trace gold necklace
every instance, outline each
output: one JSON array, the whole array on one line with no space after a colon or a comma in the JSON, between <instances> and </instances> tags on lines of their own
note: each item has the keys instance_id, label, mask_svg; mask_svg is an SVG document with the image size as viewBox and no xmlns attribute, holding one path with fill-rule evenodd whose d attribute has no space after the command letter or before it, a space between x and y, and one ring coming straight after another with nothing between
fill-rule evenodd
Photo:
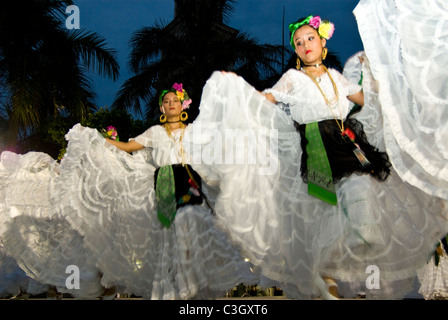
<instances>
[{"instance_id":1,"label":"gold necklace","mask_svg":"<svg viewBox=\"0 0 448 320\"><path fill-rule=\"evenodd\" d=\"M181 134L179 140L179 142L176 142L176 141L172 135L172 132L167 123L164 124L165 129L168 135L175 143L175 144L179 144L181 156L181 163L182 165L186 170L189 176L193 182L200 191L201 193L204 197L207 203L212 210L213 212L213 209L211 205L208 200L202 192L200 186L197 182L190 170L189 167L184 160L183 146L182 143L185 131L186 126L185 124L181 122Z\"/></svg>"},{"instance_id":2,"label":"gold necklace","mask_svg":"<svg viewBox=\"0 0 448 320\"><path fill-rule=\"evenodd\" d=\"M340 120L341 118L341 120L340 124L339 122L331 107L330 108L331 105L327 97L323 91L319 84L313 76L309 73L307 69L303 68L302 69L312 80L316 85L321 93L335 120L342 133L345 131L343 122L342 117L342 112L339 107L339 93L336 85L331 75L325 65L321 66L325 69L324 70L328 75L332 84L335 93L335 97L337 102L337 106L341 115Z\"/></svg>"},{"instance_id":3,"label":"gold necklace","mask_svg":"<svg viewBox=\"0 0 448 320\"><path fill-rule=\"evenodd\" d=\"M166 122L164 125L166 131L168 135L180 149L180 153L181 161L182 165L185 165L184 156L183 147L182 143L185 131L185 127L186 127L182 122L181 125L181 129L180 127L181 132L178 143L174 137L173 138L172 132L168 124Z\"/></svg>"}]
</instances>

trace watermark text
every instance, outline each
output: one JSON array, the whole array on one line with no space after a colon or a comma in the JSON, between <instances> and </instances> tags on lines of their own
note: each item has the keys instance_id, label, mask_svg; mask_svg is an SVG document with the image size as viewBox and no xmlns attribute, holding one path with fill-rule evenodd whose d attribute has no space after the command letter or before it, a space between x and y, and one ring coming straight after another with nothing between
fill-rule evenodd
<instances>
[{"instance_id":1,"label":"watermark text","mask_svg":"<svg viewBox=\"0 0 448 320\"><path fill-rule=\"evenodd\" d=\"M65 24L67 29L71 30L72 29L80 29L80 11L78 6L74 5L71 5L66 8L66 14L70 14L71 15L67 17L66 22Z\"/></svg>"}]
</instances>

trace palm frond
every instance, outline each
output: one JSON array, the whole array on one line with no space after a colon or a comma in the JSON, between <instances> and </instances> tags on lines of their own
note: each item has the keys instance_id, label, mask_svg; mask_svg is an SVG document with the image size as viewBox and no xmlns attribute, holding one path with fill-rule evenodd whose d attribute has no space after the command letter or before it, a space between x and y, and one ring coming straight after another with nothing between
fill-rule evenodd
<instances>
[{"instance_id":1,"label":"palm frond","mask_svg":"<svg viewBox=\"0 0 448 320\"><path fill-rule=\"evenodd\" d=\"M129 60L129 66L134 75L123 84L115 99L113 106L131 109L140 112L144 112L147 120L154 115L154 110L157 110L156 95L160 90L168 88L175 82L182 82L194 101L199 101L203 86L214 70L224 70L235 71L259 89L281 71L281 55L284 49L280 46L261 45L248 35L223 24L230 16L234 8L235 0L185 0L176 4L175 19L167 25L157 23L152 26L139 29L133 35L130 41L132 49ZM193 103L192 108L194 113L197 108Z\"/></svg>"},{"instance_id":2,"label":"palm frond","mask_svg":"<svg viewBox=\"0 0 448 320\"><path fill-rule=\"evenodd\" d=\"M155 96L156 92L153 88L154 83L157 81L156 71L158 66L148 66L137 74L125 81L125 82L120 89L117 94L112 105L112 108L125 109L130 109L139 114L142 115L143 111L141 107L141 101L148 103Z\"/></svg>"},{"instance_id":3,"label":"palm frond","mask_svg":"<svg viewBox=\"0 0 448 320\"><path fill-rule=\"evenodd\" d=\"M84 118L95 109L93 100L95 95L91 89L92 83L88 75L90 70L117 80L119 73L119 67L114 50L108 48L105 40L94 32L82 31L68 31L63 24L66 7L74 2L70 0L23 0L19 1L6 1L0 12L0 80L2 87L0 102L0 108L7 111L9 132L8 144L15 145L21 134L29 134L45 120L59 115L63 113L79 120Z\"/></svg>"},{"instance_id":4,"label":"palm frond","mask_svg":"<svg viewBox=\"0 0 448 320\"><path fill-rule=\"evenodd\" d=\"M74 31L66 31L68 40L72 42L74 51L80 56L83 64L91 70L95 70L100 74L112 78L115 82L119 75L119 65L116 58L117 53L116 50L108 48L105 39L100 36L96 33L82 30L78 30Z\"/></svg>"},{"instance_id":5,"label":"palm frond","mask_svg":"<svg viewBox=\"0 0 448 320\"><path fill-rule=\"evenodd\" d=\"M135 32L130 41L132 49L130 56L129 63L130 70L135 73L139 72L140 68L144 68L155 61L160 60L162 57L163 51L167 48L176 48L176 46L180 47L179 42L176 36L166 30L162 25L157 24L151 27L145 27Z\"/></svg>"}]
</instances>

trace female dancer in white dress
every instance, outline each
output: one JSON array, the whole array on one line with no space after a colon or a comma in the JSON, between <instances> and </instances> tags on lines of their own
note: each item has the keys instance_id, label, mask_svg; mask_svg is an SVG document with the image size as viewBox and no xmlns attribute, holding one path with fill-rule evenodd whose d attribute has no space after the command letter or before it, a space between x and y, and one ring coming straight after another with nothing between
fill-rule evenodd
<instances>
[{"instance_id":1,"label":"female dancer in white dress","mask_svg":"<svg viewBox=\"0 0 448 320\"><path fill-rule=\"evenodd\" d=\"M64 272L68 264L79 266L81 279L86 279L86 266L94 266L100 276L101 285L106 288L115 288L117 292L133 294L148 299L182 299L223 297L227 291L242 282L250 284L258 282L249 265L221 231L214 226L215 219L210 208L203 199L200 177L188 166L189 156L183 151L182 140L187 128L180 119L184 107L188 106L187 94L179 84L161 95L161 110L164 114L165 124L151 127L141 135L126 143L104 138L97 130L75 125L67 135L69 142L66 154L59 165L48 156L38 153L19 155L3 152L1 165L3 198L1 216L5 223L1 236L10 255L20 261L20 266L28 271L33 266L31 275L41 282L55 285L54 279L57 275L65 280L69 275ZM33 230L38 228L46 242L26 241L23 230ZM46 158L35 171L27 170L36 158ZM17 181L11 178L24 174L20 189ZM14 167L10 166L9 158L15 158ZM47 172L44 180L37 177L43 172ZM51 261L50 267L45 264L45 258ZM35 251L41 260L30 254ZM18 202L30 204L23 208ZM87 286L81 281L80 290ZM65 257L61 253L73 254Z\"/></svg>"},{"instance_id":2,"label":"female dancer in white dress","mask_svg":"<svg viewBox=\"0 0 448 320\"><path fill-rule=\"evenodd\" d=\"M191 137L186 138L192 148L207 153L210 142L203 136L221 137L227 153L228 132L246 133L245 138L251 137L250 132L255 132L249 144L241 143L246 159L255 152L266 155L260 160L237 165L225 163L210 165L205 161L192 164L199 173L208 172L207 176L219 176L219 190L215 205L218 218L227 229L232 240L239 244L253 263L259 266L266 284L275 284L283 288L288 296L307 298L322 294L327 300L335 297L327 291L336 285L334 279L363 286L369 297L384 298L399 298L412 289L412 284L418 269L425 263L439 238L447 232L447 213L446 200L430 195L403 180L389 164L387 155L382 148L384 133L380 122L367 122L365 132L362 127L364 121L381 113L374 81L369 77L368 62L363 63L363 92L357 83L352 84L337 71L324 67L322 52L333 30L332 24L314 15L291 24L291 43L301 61L301 67L287 71L274 87L260 94L242 78L230 73L214 73L204 88L198 117L194 122ZM357 116L361 121L346 118L352 105L351 101L365 107ZM369 143L365 133L374 131L375 127L383 135ZM286 104L290 110L291 118L271 102ZM354 286L354 291L345 294L356 295L359 287ZM299 128L300 133L295 130L295 123ZM193 134L196 128L201 134Z\"/></svg>"}]
</instances>

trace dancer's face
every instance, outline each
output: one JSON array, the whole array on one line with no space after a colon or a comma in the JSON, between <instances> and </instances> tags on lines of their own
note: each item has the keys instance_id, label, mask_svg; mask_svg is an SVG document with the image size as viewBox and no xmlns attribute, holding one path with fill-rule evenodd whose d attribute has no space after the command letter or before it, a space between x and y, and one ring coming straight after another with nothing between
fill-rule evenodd
<instances>
[{"instance_id":1,"label":"dancer's face","mask_svg":"<svg viewBox=\"0 0 448 320\"><path fill-rule=\"evenodd\" d=\"M182 111L182 105L180 100L174 92L169 92L164 95L164 96L162 100L162 104L160 108L160 111L166 115L168 117L172 117L179 116Z\"/></svg>"},{"instance_id":2,"label":"dancer's face","mask_svg":"<svg viewBox=\"0 0 448 320\"><path fill-rule=\"evenodd\" d=\"M326 44L326 39L319 37L317 30L307 25L305 25L296 30L294 34L293 39L295 46L295 52L305 64L311 64L322 63L322 49Z\"/></svg>"}]
</instances>

